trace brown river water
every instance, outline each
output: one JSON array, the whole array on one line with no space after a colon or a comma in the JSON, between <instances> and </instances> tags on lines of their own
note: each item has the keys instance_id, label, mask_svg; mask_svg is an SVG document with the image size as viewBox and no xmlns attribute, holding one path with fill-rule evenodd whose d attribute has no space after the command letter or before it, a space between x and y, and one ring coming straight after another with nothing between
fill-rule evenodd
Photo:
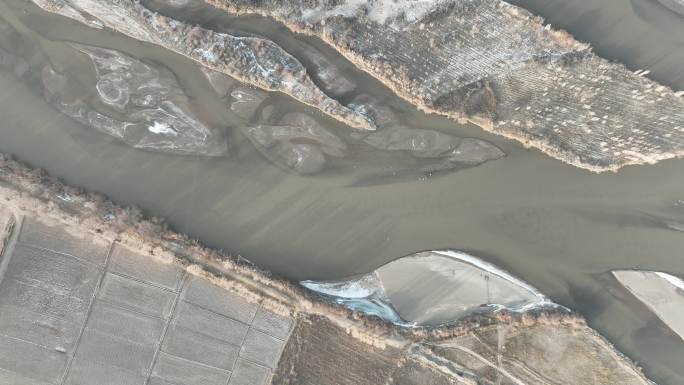
<instances>
[{"instance_id":1,"label":"brown river water","mask_svg":"<svg viewBox=\"0 0 684 385\"><path fill-rule=\"evenodd\" d=\"M320 50L359 86L352 94L368 93L391 108L404 125L487 141L499 147L507 156L478 166L431 174L414 171L418 161L405 154L372 151L360 144L351 144L346 158L330 163L317 175L301 176L286 171L268 161L239 130L248 122L229 111L194 62L160 48L140 43L110 31L95 30L66 19L43 12L21 0L0 0L0 21L5 20L23 37L12 43L15 52L29 52L38 47L53 65L71 71L86 84L94 78L92 64L66 43L73 42L115 49L151 64L161 64L173 73L203 122L222 128L229 141L226 157L179 156L135 149L62 114L45 101L39 82L19 80L11 71L0 70L0 149L75 186L105 194L118 203L139 205L146 214L165 217L173 228L197 238L210 246L244 256L264 268L294 280L335 279L368 272L394 259L422 250L457 249L492 262L535 286L554 301L582 313L594 327L645 368L646 374L659 384L684 385L684 344L646 309L618 288L606 273L615 269L649 269L684 275L684 160L668 160L655 165L626 167L617 173L595 174L581 170L470 125L459 125L440 117L425 115L396 97L376 81L356 69L317 40L294 35L275 22L260 18L234 19L205 8L175 16L235 34L256 34L270 38L297 57L302 42ZM600 55L626 64L630 69L650 69L652 78L678 89L684 89L684 19L651 0L523 0L515 1L593 45ZM301 111L315 117L323 126L342 136L348 129L284 95L269 95L269 103L281 111Z\"/></svg>"}]
</instances>

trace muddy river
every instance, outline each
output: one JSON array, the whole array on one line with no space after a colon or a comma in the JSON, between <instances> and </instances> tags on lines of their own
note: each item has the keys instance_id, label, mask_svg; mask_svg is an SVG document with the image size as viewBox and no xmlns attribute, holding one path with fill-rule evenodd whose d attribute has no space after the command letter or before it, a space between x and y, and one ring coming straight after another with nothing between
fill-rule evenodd
<instances>
[{"instance_id":1,"label":"muddy river","mask_svg":"<svg viewBox=\"0 0 684 385\"><path fill-rule=\"evenodd\" d=\"M628 166L619 172L597 175L571 166L470 125L460 125L439 117L426 115L391 94L385 87L355 68L317 40L295 36L273 21L257 18L236 20L205 9L175 14L181 18L236 35L266 35L296 57L307 47L315 47L357 87L340 98L344 104L365 93L389 109L404 126L431 130L461 138L481 139L501 149L507 155L476 166L432 167L431 161L402 151L382 151L352 137L350 129L281 94L268 95L268 102L254 113L261 116L296 111L313 117L327 130L345 141L345 155L331 160L316 174L298 175L258 150L243 129L250 121L232 111L194 62L157 47L142 44L110 31L92 29L66 19L42 12L21 0L0 0L0 21L17 36L4 49L27 56L32 68L48 65L69 73L84 86L95 82L93 64L70 43L115 49L152 66L164 66L176 79L196 117L209 126L218 127L228 143L226 155L212 157L170 154L137 149L72 119L46 101L40 75L0 69L0 150L77 186L102 193L121 204L136 204L147 214L167 218L171 226L226 252L243 255L262 267L297 281L340 278L368 272L394 259L422 250L459 249L498 265L534 285L554 301L583 313L594 327L645 368L646 374L660 384L684 384L684 344L641 304L618 289L607 273L613 269L648 268L684 277L684 160L671 160L648 166ZM597 53L626 64L631 69L651 69L651 77L677 89L684 89L684 19L651 0L574 0L530 1L515 1L595 46ZM173 9L161 9L172 16Z\"/></svg>"}]
</instances>

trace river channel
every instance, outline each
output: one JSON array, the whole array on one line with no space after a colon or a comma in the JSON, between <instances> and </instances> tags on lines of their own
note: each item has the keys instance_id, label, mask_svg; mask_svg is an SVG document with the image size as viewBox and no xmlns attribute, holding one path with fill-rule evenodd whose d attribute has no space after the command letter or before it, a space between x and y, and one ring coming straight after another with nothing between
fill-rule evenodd
<instances>
[{"instance_id":1,"label":"river channel","mask_svg":"<svg viewBox=\"0 0 684 385\"><path fill-rule=\"evenodd\" d=\"M329 163L315 175L298 175L271 163L240 130L248 123L219 98L195 62L155 46L143 44L110 31L93 29L67 19L48 14L21 0L0 0L0 22L7 22L23 39L12 48L29 52L37 45L52 65L80 75L85 83L95 78L91 63L68 43L78 43L117 50L152 65L162 65L173 74L203 123L219 128L228 140L228 154L218 157L177 155L136 149L68 117L47 102L37 82L21 80L12 71L0 70L0 150L77 186L104 194L121 205L137 205L147 214L166 218L172 228L201 240L206 245L246 257L258 265L293 280L326 280L366 273L397 258L424 250L450 249L461 250L495 264L535 286L554 301L582 313L597 330L646 369L646 375L662 385L684 384L684 343L635 300L621 294L608 274L611 270L637 268L684 276L684 159L664 161L654 165L626 167L616 173L596 174L570 166L514 142L488 133L473 125L460 125L446 119L421 113L317 40L294 35L277 22L261 18L233 19L208 8L187 12L161 8L165 13L233 34L267 36L297 58L303 44L320 50L357 88L339 99L345 104L359 94L369 94L388 107L403 125L488 141L507 155L475 166L431 173L420 171L424 161L402 152L380 152L350 140L345 157ZM684 90L684 19L651 0L569 1L515 1L595 46L598 54L624 63L631 69L649 69L654 80ZM282 94L271 94L268 102L276 111L299 111L309 115L342 138L351 130Z\"/></svg>"}]
</instances>

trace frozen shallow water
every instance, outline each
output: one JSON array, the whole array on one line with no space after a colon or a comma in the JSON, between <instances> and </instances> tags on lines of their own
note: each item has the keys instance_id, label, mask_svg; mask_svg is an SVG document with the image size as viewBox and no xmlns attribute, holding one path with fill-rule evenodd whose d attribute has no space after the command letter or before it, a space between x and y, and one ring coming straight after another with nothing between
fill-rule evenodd
<instances>
[{"instance_id":1,"label":"frozen shallow water","mask_svg":"<svg viewBox=\"0 0 684 385\"><path fill-rule=\"evenodd\" d=\"M226 142L222 132L215 128L208 127L199 121L188 109L188 100L172 74L162 68L161 71L118 51L82 45L73 45L75 49L87 55L92 61L95 68L96 80L95 88L100 102L117 112L113 113L101 112L89 101L80 97L89 93L77 85L77 78L67 73L59 73L48 64L42 69L42 80L46 99L61 112L83 124L119 139L135 148L187 155L220 156L226 153Z\"/></svg>"},{"instance_id":2,"label":"frozen shallow water","mask_svg":"<svg viewBox=\"0 0 684 385\"><path fill-rule=\"evenodd\" d=\"M497 267L480 259L461 252L445 250L419 253L395 260L368 274L346 280L321 282L303 281L304 286L350 308L383 318L400 325L436 326L450 323L475 313L488 313L504 310L516 312L545 308L559 308L535 288Z\"/></svg>"}]
</instances>

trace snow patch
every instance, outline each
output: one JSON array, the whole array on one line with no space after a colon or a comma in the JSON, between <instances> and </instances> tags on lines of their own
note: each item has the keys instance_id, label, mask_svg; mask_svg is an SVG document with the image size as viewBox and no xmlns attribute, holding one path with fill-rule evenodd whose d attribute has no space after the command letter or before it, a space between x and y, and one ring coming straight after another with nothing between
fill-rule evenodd
<instances>
[{"instance_id":1,"label":"snow patch","mask_svg":"<svg viewBox=\"0 0 684 385\"><path fill-rule=\"evenodd\" d=\"M311 281L301 281L300 284L309 289L329 298L334 302L352 310L379 317L401 326L413 326L402 319L389 300L386 295L380 279L376 272L375 272L356 278L343 281L331 281L327 282Z\"/></svg>"},{"instance_id":2,"label":"snow patch","mask_svg":"<svg viewBox=\"0 0 684 385\"><path fill-rule=\"evenodd\" d=\"M164 122L154 121L153 125L147 127L148 131L149 131L155 134L160 134L173 135L173 136L177 135L177 132L168 124Z\"/></svg>"},{"instance_id":3,"label":"snow patch","mask_svg":"<svg viewBox=\"0 0 684 385\"><path fill-rule=\"evenodd\" d=\"M672 285L679 289L684 290L684 281L680 278L666 273L660 272L655 272L656 275L665 280Z\"/></svg>"},{"instance_id":4,"label":"snow patch","mask_svg":"<svg viewBox=\"0 0 684 385\"><path fill-rule=\"evenodd\" d=\"M407 322L396 309L388 296L379 273L375 271L366 275L345 280L324 282L318 281L301 281L301 285L322 295L348 308L368 314L378 316L400 326L409 327L415 327L417 322ZM494 311L506 310L514 312L524 312L541 308L568 309L551 301L537 289L494 265L464 253L449 250L431 251L435 255L455 260L461 263L468 264L487 273L509 282L525 291L529 292L534 298L518 303L505 305L494 303L479 305ZM424 311L428 313L441 310L446 307L454 307L453 303L442 303ZM460 317L456 316L451 320L445 321L445 324ZM435 270L434 274L441 274L440 270Z\"/></svg>"},{"instance_id":5,"label":"snow patch","mask_svg":"<svg viewBox=\"0 0 684 385\"><path fill-rule=\"evenodd\" d=\"M413 23L422 19L427 14L440 6L450 3L454 0L348 0L345 2L326 10L322 5L316 8L303 10L302 17L305 21L316 23L330 17L339 16L350 18L360 13L365 13L370 20L380 24L394 23L401 19L405 22L409 23Z\"/></svg>"},{"instance_id":6,"label":"snow patch","mask_svg":"<svg viewBox=\"0 0 684 385\"><path fill-rule=\"evenodd\" d=\"M378 276L374 272L360 277L342 281L330 281L326 282L308 281L309 280L300 282L303 286L320 293L333 296L358 299L367 297L384 291L382 287Z\"/></svg>"}]
</instances>

